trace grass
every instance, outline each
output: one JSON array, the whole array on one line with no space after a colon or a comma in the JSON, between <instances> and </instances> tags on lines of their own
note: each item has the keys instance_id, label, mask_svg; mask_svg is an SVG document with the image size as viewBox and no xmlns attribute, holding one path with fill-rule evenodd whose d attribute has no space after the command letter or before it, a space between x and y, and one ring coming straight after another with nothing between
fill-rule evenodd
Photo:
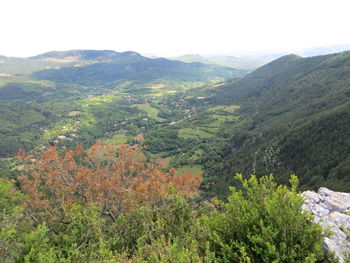
<instances>
[{"instance_id":1,"label":"grass","mask_svg":"<svg viewBox=\"0 0 350 263\"><path fill-rule=\"evenodd\" d=\"M207 110L209 112L214 112L222 110L226 107L224 106L215 106L217 107L212 107Z\"/></svg>"},{"instance_id":2,"label":"grass","mask_svg":"<svg viewBox=\"0 0 350 263\"><path fill-rule=\"evenodd\" d=\"M209 127L203 126L202 125L200 129L206 132L214 134L215 134L217 131L218 133L219 127L213 127L207 126Z\"/></svg>"},{"instance_id":3,"label":"grass","mask_svg":"<svg viewBox=\"0 0 350 263\"><path fill-rule=\"evenodd\" d=\"M212 107L207 110L209 112L213 112L222 111L220 110L225 111L231 113L232 113L241 107L237 105L232 105L230 106L220 106Z\"/></svg>"},{"instance_id":4,"label":"grass","mask_svg":"<svg viewBox=\"0 0 350 263\"><path fill-rule=\"evenodd\" d=\"M198 150L195 150L194 154L190 156L192 157L189 158L189 161L194 161L192 162L199 160L204 153L205 153L204 150L200 149L196 149Z\"/></svg>"},{"instance_id":5,"label":"grass","mask_svg":"<svg viewBox=\"0 0 350 263\"><path fill-rule=\"evenodd\" d=\"M177 175L182 175L186 173L196 174L198 173L202 173L203 169L204 168L200 165L186 165L184 166L183 166L177 169L176 172Z\"/></svg>"},{"instance_id":6,"label":"grass","mask_svg":"<svg viewBox=\"0 0 350 263\"><path fill-rule=\"evenodd\" d=\"M132 106L136 107L141 110L146 112L149 115L147 116L155 120L161 122L166 120L157 116L159 112L159 110L157 108L153 107L148 103L144 103L146 104L135 104Z\"/></svg>"},{"instance_id":7,"label":"grass","mask_svg":"<svg viewBox=\"0 0 350 263\"><path fill-rule=\"evenodd\" d=\"M197 129L189 128L184 128L179 130L179 137L182 138L186 139L189 138L209 138L213 136L213 135L198 128Z\"/></svg>"},{"instance_id":8,"label":"grass","mask_svg":"<svg viewBox=\"0 0 350 263\"><path fill-rule=\"evenodd\" d=\"M236 110L240 108L240 106L236 105L231 105L233 106L226 107L222 110L232 113Z\"/></svg>"},{"instance_id":9,"label":"grass","mask_svg":"<svg viewBox=\"0 0 350 263\"><path fill-rule=\"evenodd\" d=\"M166 85L161 83L157 84L154 84L146 88L157 89L161 89L165 87L166 87Z\"/></svg>"},{"instance_id":10,"label":"grass","mask_svg":"<svg viewBox=\"0 0 350 263\"><path fill-rule=\"evenodd\" d=\"M108 143L115 145L123 144L127 143L127 142L130 138L131 137L124 135L126 134L118 134L120 133L116 134L109 140L108 139Z\"/></svg>"}]
</instances>

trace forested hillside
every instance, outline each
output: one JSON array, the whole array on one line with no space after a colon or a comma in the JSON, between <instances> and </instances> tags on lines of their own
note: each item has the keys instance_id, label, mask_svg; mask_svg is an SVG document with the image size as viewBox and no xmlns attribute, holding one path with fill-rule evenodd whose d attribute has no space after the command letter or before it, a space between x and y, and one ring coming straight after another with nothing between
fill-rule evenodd
<instances>
[{"instance_id":1,"label":"forested hillside","mask_svg":"<svg viewBox=\"0 0 350 263\"><path fill-rule=\"evenodd\" d=\"M306 58L291 55L280 58L262 67L240 80L221 86L215 91L216 95L209 98L209 103L221 105L237 104L241 106L239 112L241 119L239 127L231 129L231 140L226 144L221 162L220 169L225 170L225 176L220 175L216 177L215 192L219 192L228 183L232 183L231 175L237 172L243 172L260 174L275 173L279 181L285 183L288 173L296 173L301 179L301 183L304 188L316 188L320 186L327 186L334 189L346 191L350 190L350 97L350 51L338 54Z\"/></svg>"}]
</instances>

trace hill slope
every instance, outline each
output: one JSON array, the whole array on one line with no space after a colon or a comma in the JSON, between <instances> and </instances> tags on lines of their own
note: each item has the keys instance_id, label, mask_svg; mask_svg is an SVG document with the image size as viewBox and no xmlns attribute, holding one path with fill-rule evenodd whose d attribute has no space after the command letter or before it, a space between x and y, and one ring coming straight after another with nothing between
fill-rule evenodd
<instances>
[{"instance_id":1,"label":"hill slope","mask_svg":"<svg viewBox=\"0 0 350 263\"><path fill-rule=\"evenodd\" d=\"M291 55L280 58L260 68L238 81L229 83L218 88L215 95L209 97L209 103L217 105L228 105L237 104L241 106L240 112L241 118L240 122L231 132L231 138L224 151L222 164L219 169L225 171L223 177L216 178L215 192L220 192L228 182L232 182L231 178L234 173L239 172L263 174L274 173L281 182L286 183L287 175L294 172L301 177L301 183L306 188L316 188L320 186L327 186L337 190L350 191L350 185L350 52L307 58Z\"/></svg>"}]
</instances>

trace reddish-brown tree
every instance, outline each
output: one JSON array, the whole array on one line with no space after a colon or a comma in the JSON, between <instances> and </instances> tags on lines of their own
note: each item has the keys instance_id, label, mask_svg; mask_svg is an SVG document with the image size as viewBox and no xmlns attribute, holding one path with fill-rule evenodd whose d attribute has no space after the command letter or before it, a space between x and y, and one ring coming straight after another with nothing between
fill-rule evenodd
<instances>
[{"instance_id":1,"label":"reddish-brown tree","mask_svg":"<svg viewBox=\"0 0 350 263\"><path fill-rule=\"evenodd\" d=\"M61 214L63 207L69 207L74 204L87 205L94 203L99 207L101 214L108 215L114 220L122 211L131 207L136 204L143 205L155 205L162 201L170 192L172 187L185 197L190 197L197 193L201 180L201 174L194 174L175 175L175 169L171 169L167 172L163 172L161 166L146 161L141 148L124 145L118 147L108 144L103 144L98 142L89 149L85 149L79 145L73 150L63 150L53 146L37 156L27 156L22 152L17 156L26 160L31 159L31 163L26 165L25 171L20 177L22 190L28 195L27 205L33 219L39 223L43 220L57 219Z\"/></svg>"}]
</instances>

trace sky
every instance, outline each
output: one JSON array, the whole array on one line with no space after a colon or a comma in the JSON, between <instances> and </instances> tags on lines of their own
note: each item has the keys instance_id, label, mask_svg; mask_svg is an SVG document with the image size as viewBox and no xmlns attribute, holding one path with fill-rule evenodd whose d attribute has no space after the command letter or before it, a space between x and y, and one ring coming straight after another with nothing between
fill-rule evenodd
<instances>
[{"instance_id":1,"label":"sky","mask_svg":"<svg viewBox=\"0 0 350 263\"><path fill-rule=\"evenodd\" d=\"M145 54L151 54L159 56L177 56L185 54L221 54L242 55L260 53L284 52L320 46L350 44L349 28L350 24L350 0L344 0L229 0L39 0L0 0L0 54L7 56L31 56L54 50L85 49L110 49L120 52L130 50Z\"/></svg>"}]
</instances>

